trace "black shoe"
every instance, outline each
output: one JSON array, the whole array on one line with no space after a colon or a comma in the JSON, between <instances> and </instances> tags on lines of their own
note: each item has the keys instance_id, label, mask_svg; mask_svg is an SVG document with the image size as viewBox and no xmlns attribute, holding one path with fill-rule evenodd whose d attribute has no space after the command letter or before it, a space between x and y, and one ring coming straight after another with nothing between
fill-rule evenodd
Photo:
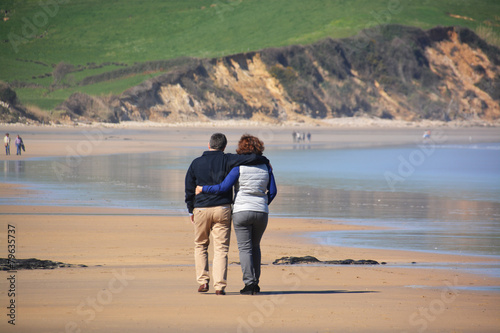
<instances>
[{"instance_id":1,"label":"black shoe","mask_svg":"<svg viewBox=\"0 0 500 333\"><path fill-rule=\"evenodd\" d=\"M245 295L253 295L255 293L254 286L256 285L252 284L250 285L245 285L245 286L241 291L240 289L240 294Z\"/></svg>"},{"instance_id":2,"label":"black shoe","mask_svg":"<svg viewBox=\"0 0 500 333\"><path fill-rule=\"evenodd\" d=\"M260 288L257 283L256 285L255 283L254 288L254 294L256 294L260 293Z\"/></svg>"}]
</instances>

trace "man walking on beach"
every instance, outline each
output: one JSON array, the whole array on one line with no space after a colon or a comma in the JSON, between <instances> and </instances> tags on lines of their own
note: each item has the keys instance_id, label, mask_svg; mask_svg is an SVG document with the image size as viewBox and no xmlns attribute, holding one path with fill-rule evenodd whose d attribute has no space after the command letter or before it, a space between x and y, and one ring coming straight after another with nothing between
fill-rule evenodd
<instances>
[{"instance_id":1,"label":"man walking on beach","mask_svg":"<svg viewBox=\"0 0 500 333\"><path fill-rule=\"evenodd\" d=\"M227 285L227 271L231 226L231 215L232 191L219 194L205 194L195 195L196 186L213 185L221 183L232 168L241 165L269 164L267 158L253 154L249 155L224 154L227 143L227 137L221 133L216 133L211 136L208 146L209 150L204 152L202 156L193 160L187 172L185 180L185 199L191 220L194 225L195 241L195 265L197 281L199 285L198 292L208 292L210 278L209 274L208 251L210 233L212 233L214 245L213 272L214 286L216 295L225 295L225 289Z\"/></svg>"},{"instance_id":2,"label":"man walking on beach","mask_svg":"<svg viewBox=\"0 0 500 333\"><path fill-rule=\"evenodd\" d=\"M9 133L6 133L5 137L4 138L4 144L6 152L6 155L10 155L10 140Z\"/></svg>"}]
</instances>

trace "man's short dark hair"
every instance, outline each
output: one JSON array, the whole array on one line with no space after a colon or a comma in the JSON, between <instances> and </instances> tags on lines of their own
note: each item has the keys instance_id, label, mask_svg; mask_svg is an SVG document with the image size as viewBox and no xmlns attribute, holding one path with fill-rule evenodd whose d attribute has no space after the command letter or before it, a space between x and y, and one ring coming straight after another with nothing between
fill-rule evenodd
<instances>
[{"instance_id":1,"label":"man's short dark hair","mask_svg":"<svg viewBox=\"0 0 500 333\"><path fill-rule=\"evenodd\" d=\"M225 148L227 144L227 139L225 135L221 133L215 133L211 136L209 144L211 149L213 149L223 151Z\"/></svg>"}]
</instances>

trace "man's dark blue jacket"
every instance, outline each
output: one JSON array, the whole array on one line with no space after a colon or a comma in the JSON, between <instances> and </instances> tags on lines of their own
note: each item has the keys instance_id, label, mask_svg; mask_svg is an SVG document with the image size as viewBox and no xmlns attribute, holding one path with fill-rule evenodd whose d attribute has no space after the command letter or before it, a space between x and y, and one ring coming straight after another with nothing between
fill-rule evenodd
<instances>
[{"instance_id":1,"label":"man's dark blue jacket","mask_svg":"<svg viewBox=\"0 0 500 333\"><path fill-rule=\"evenodd\" d=\"M189 213L193 213L194 207L210 207L223 205L232 203L233 195L232 191L220 194L210 194L202 193L196 196L195 191L197 185L215 185L221 183L233 167L241 165L249 165L268 164L269 160L266 157L253 154L244 155L226 154L221 151L205 151L201 156L193 160L187 172L185 180L185 200Z\"/></svg>"}]
</instances>

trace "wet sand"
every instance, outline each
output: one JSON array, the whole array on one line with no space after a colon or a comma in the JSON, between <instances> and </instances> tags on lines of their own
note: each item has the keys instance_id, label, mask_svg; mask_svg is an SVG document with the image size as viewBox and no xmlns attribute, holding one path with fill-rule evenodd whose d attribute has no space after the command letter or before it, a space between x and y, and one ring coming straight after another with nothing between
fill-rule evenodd
<instances>
[{"instance_id":1,"label":"wet sand","mask_svg":"<svg viewBox=\"0 0 500 333\"><path fill-rule=\"evenodd\" d=\"M219 332L403 332L418 332L425 328L429 332L455 331L464 332L495 332L500 326L500 293L479 289L500 284L499 279L473 275L456 270L401 268L417 261L416 266L434 262L469 262L478 258L419 253L330 247L321 246L298 237L302 232L359 228L334 221L272 218L262 243L263 262L261 286L263 294L255 296L241 296L238 292L242 285L237 251L233 234L226 296L215 296L212 286L208 293L199 295L194 277L192 226L186 217L142 216L138 211L130 212L73 208L2 207L1 237L5 237L9 224L16 227L16 257L46 259L89 266L1 273L3 281L0 296L5 318L0 323L0 331L25 332L186 332L198 331ZM312 255L321 260L342 259L373 259L388 264L375 266L276 266L271 263L282 256L299 256ZM7 322L8 288L6 278L14 273L16 278L16 325L14 331Z\"/></svg>"},{"instance_id":2,"label":"wet sand","mask_svg":"<svg viewBox=\"0 0 500 333\"><path fill-rule=\"evenodd\" d=\"M496 332L500 329L500 292L493 292L487 288L500 286L499 278L471 274L457 269L431 269L418 267L434 263L498 262L491 258L444 255L419 252L376 250L322 246L301 235L307 232L367 228L333 220L271 218L262 242L263 262L261 285L263 293L257 296L241 296L238 292L242 287L240 266L234 263L229 266L227 296L215 296L213 286L207 294L199 294L194 276L192 226L186 216L172 217L153 215L161 212L86 207L14 206L2 205L0 211L1 258L6 256L9 225L16 229L15 254L17 258L39 258L86 266L48 270L1 272L0 305L3 310L0 332L267 332ZM101 154L164 150L196 146L204 147L213 128L116 129L102 137L90 137L79 128L23 128L21 133L29 150L21 158L51 156L65 156L72 149L78 153ZM322 128L314 129L313 143L346 146L395 145L415 142L415 136L421 137L422 129L342 129ZM271 263L282 256L301 256L312 255L321 260L346 259L372 259L388 264L373 266L276 266ZM261 133L267 144L285 145L290 143L292 129L224 128L232 144L243 132ZM472 135L474 140L495 141L499 134L496 128L446 130L447 142L467 142ZM14 198L27 195L27 189L12 184L0 184L0 197ZM15 327L8 323L9 303L15 299ZM229 262L239 261L233 232ZM9 296L10 275L15 275L15 297ZM12 155L1 160L12 160L20 157ZM84 151L84 144L93 149Z\"/></svg>"},{"instance_id":3,"label":"wet sand","mask_svg":"<svg viewBox=\"0 0 500 333\"><path fill-rule=\"evenodd\" d=\"M0 152L0 160L14 160L38 157L57 156L80 156L122 153L133 153L163 151L193 147L206 148L211 134L215 132L224 132L228 139L228 151L233 152L238 140L243 133L249 133L262 139L267 147L276 146L293 149L292 132L312 133L311 144L331 148L377 147L422 143L422 133L428 128L415 127L399 128L365 127L360 128L326 127L230 126L225 127L201 125L196 127L155 127L133 126L123 127L83 126L67 127L40 126L0 125L0 132L3 137L8 131L13 139L18 133L23 139L26 149L22 156L15 156L16 149L12 139L10 157ZM431 142L438 144L452 144L490 142L500 142L500 129L496 127L477 127L465 128L439 127L432 130Z\"/></svg>"}]
</instances>

